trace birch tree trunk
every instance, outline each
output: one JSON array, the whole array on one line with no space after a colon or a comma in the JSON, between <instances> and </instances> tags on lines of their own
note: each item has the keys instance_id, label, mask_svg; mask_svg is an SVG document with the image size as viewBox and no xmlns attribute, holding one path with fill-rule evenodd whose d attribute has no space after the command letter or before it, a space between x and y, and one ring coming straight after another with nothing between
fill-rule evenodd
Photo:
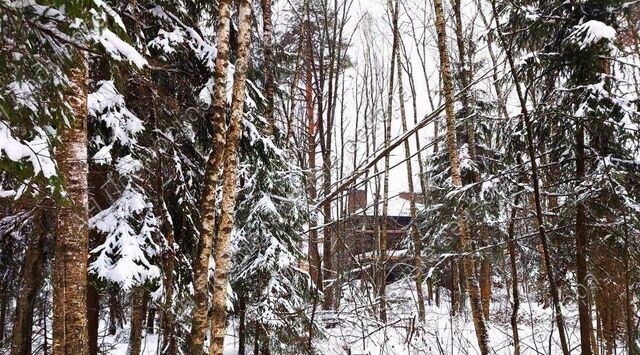
<instances>
[{"instance_id":1,"label":"birch tree trunk","mask_svg":"<svg viewBox=\"0 0 640 355\"><path fill-rule=\"evenodd\" d=\"M445 101L446 123L447 130L446 141L450 162L451 177L453 185L457 188L462 186L456 134L456 126L454 114L454 105L453 86L447 49L445 20L442 0L434 0L434 8L436 19L436 27L438 47L441 66L440 65ZM480 352L484 355L489 353L489 341L480 296L480 292L475 275L475 264L470 241L470 233L466 218L466 212L462 206L458 208L457 214L460 242L463 252L468 254L462 258L465 277L465 286L469 295L475 330Z\"/></svg>"},{"instance_id":2,"label":"birch tree trunk","mask_svg":"<svg viewBox=\"0 0 640 355\"><path fill-rule=\"evenodd\" d=\"M69 77L73 86L67 96L73 115L72 125L62 132L61 140L62 144L57 155L58 167L64 182L68 200L59 210L57 219L55 252L53 264L53 350L54 354L65 354L84 355L88 353L88 339L86 309L87 272L88 250L88 183L87 138L87 117L88 73L84 56L78 66L71 69Z\"/></svg>"},{"instance_id":3,"label":"birch tree trunk","mask_svg":"<svg viewBox=\"0 0 640 355\"><path fill-rule=\"evenodd\" d=\"M418 317L421 322L425 320L425 312L424 297L422 287L423 276L422 271L423 266L421 253L422 247L422 242L417 225L417 217L416 198L413 179L413 170L411 158L411 153L409 140L405 140L404 146L407 174L407 180L410 197L411 236L414 246L414 265L415 269L414 274L416 289L418 308ZM397 70L400 112L401 114L401 121L403 132L407 132L407 121L404 103L404 96L402 78L402 68L400 55L398 52L397 57Z\"/></svg>"},{"instance_id":4,"label":"birch tree trunk","mask_svg":"<svg viewBox=\"0 0 640 355\"><path fill-rule=\"evenodd\" d=\"M211 325L211 344L209 348L209 355L222 355L225 330L227 289L231 255L230 246L230 239L234 223L236 196L236 186L238 162L238 145L243 125L243 115L245 92L245 82L249 56L250 44L250 33L252 20L251 5L251 0L240 0L238 16L239 22L238 47L238 55L235 67L230 125L227 131L227 139L224 156L224 175L221 219L217 239L214 259L216 265L212 303L213 307Z\"/></svg>"},{"instance_id":5,"label":"birch tree trunk","mask_svg":"<svg viewBox=\"0 0 640 355\"><path fill-rule=\"evenodd\" d=\"M212 242L215 233L216 217L216 190L222 167L223 152L225 145L225 110L227 72L229 53L230 11L231 0L220 0L218 4L217 42L217 53L214 72L215 86L212 113L213 137L213 149L208 158L205 175L204 188L201 205L201 223L200 236L194 268L194 304L192 312L190 343L190 354L197 355L203 353L203 346L207 329L208 315L208 296L209 290L208 273Z\"/></svg>"}]
</instances>

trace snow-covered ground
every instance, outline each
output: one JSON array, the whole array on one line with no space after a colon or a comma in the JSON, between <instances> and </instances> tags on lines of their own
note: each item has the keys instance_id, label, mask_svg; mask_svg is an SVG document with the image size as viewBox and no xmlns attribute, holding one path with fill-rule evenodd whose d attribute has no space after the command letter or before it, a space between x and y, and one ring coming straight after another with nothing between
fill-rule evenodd
<instances>
[{"instance_id":1,"label":"snow-covered ground","mask_svg":"<svg viewBox=\"0 0 640 355\"><path fill-rule=\"evenodd\" d=\"M114 355L128 355L127 351L129 335L129 328L127 327L122 329L114 336L110 336L104 337L104 339L100 346L106 353ZM148 334L143 334L141 355L154 355L161 354L159 349L161 346L160 340L158 334ZM225 355L233 355L237 354L238 342L237 331L235 327L231 326L225 339Z\"/></svg>"},{"instance_id":2,"label":"snow-covered ground","mask_svg":"<svg viewBox=\"0 0 640 355\"><path fill-rule=\"evenodd\" d=\"M447 291L442 288L440 306L426 304L426 322L419 324L415 302L415 285L411 279L403 279L387 286L388 320L385 325L377 321L371 304L374 297L370 289L361 286L360 281L354 281L344 288L341 305L337 311L324 311L316 314L315 319L323 329L324 335L316 339L314 344L318 353L330 355L385 354L479 354L471 314L467 306L458 317L450 317L450 304ZM552 309L541 304L537 300L523 298L521 302L518 323L522 354L561 354L559 339L553 319ZM509 320L511 306L504 288L494 288L489 326L490 346L494 354L513 354L514 348ZM570 303L563 308L571 348L576 351L580 341L576 308ZM109 350L110 354L127 354L128 329L124 328L114 337L105 337L102 347ZM237 354L237 322L231 322L225 342L225 354ZM143 354L158 354L158 336L153 334L146 334L143 340ZM619 349L618 354L624 354L623 349Z\"/></svg>"},{"instance_id":3,"label":"snow-covered ground","mask_svg":"<svg viewBox=\"0 0 640 355\"><path fill-rule=\"evenodd\" d=\"M414 284L411 279L405 279L389 285L387 293L388 305L388 320L386 326L376 322L368 310L363 309L366 304L365 298L352 292L345 297L354 303L347 303L337 312L321 316L333 323L339 323L336 327L327 329L327 341L318 341L318 346L323 354L346 354L348 349L355 354L479 354L471 315L468 307L457 317L450 316L450 302L445 290L441 296L440 306L426 304L426 319L422 325L417 320L416 298ZM552 323L553 313L550 307L545 308L533 300L523 299L520 309L518 329L521 341L521 353L526 354L560 354L559 339L556 330ZM489 328L490 345L494 354L512 354L514 350L509 319L511 307L506 294L497 288L494 292ZM564 311L571 345L578 346L577 311L572 307L566 307Z\"/></svg>"}]
</instances>

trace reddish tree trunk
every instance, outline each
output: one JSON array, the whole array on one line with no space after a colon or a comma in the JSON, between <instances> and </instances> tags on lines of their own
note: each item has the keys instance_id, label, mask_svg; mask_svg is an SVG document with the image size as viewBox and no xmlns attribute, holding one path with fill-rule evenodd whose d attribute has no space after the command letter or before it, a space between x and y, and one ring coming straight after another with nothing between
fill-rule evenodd
<instances>
[{"instance_id":1,"label":"reddish tree trunk","mask_svg":"<svg viewBox=\"0 0 640 355\"><path fill-rule=\"evenodd\" d=\"M145 304L144 289L140 286L136 286L131 293L131 311L130 334L127 355L141 355L142 341L143 323L145 316Z\"/></svg>"},{"instance_id":2,"label":"reddish tree trunk","mask_svg":"<svg viewBox=\"0 0 640 355\"><path fill-rule=\"evenodd\" d=\"M92 355L96 355L98 352L98 339L99 317L99 312L100 308L99 301L99 294L93 282L89 282L87 290L87 308L88 332L89 354Z\"/></svg>"},{"instance_id":3,"label":"reddish tree trunk","mask_svg":"<svg viewBox=\"0 0 640 355\"><path fill-rule=\"evenodd\" d=\"M53 206L49 201L36 207L36 211L33 220L32 234L29 239L21 274L21 280L20 287L16 303L15 318L12 337L11 350L11 355L31 354L32 348L32 333L34 308L37 296L44 280L45 248L45 244L50 232L46 215L50 213L49 209Z\"/></svg>"}]
</instances>

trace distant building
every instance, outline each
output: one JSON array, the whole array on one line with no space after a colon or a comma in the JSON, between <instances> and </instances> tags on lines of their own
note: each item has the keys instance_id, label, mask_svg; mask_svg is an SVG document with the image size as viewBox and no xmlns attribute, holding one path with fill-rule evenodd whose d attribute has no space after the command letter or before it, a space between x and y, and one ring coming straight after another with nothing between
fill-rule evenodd
<instances>
[{"instance_id":1,"label":"distant building","mask_svg":"<svg viewBox=\"0 0 640 355\"><path fill-rule=\"evenodd\" d=\"M382 232L383 221L381 205L378 209L378 215L374 215L374 207L368 205L367 191L362 190L351 190L348 194L346 214L336 223L331 226L335 248L334 258L337 269L342 270L345 277L361 277L362 273L374 268L379 257L379 236ZM386 263L388 279L396 279L408 269L413 263L404 242L411 222L409 214L409 201L411 197L411 193L400 193L399 195L391 199L389 211L387 218ZM413 194L417 202L419 198L417 194Z\"/></svg>"}]
</instances>

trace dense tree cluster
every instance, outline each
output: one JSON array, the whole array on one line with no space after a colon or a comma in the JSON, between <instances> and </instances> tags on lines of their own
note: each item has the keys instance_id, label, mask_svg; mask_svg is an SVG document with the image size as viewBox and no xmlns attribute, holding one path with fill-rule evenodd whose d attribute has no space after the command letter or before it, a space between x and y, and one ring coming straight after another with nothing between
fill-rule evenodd
<instances>
[{"instance_id":1,"label":"dense tree cluster","mask_svg":"<svg viewBox=\"0 0 640 355\"><path fill-rule=\"evenodd\" d=\"M0 354L143 354L151 340L157 354L284 353L351 353L351 348L376 353L462 352L468 345L481 354L503 351L520 355L538 348L536 332L544 328L546 353L638 354L640 345L640 5L626 1L433 0L343 1L315 0L277 1L59 0L0 0Z\"/></svg>"}]
</instances>

